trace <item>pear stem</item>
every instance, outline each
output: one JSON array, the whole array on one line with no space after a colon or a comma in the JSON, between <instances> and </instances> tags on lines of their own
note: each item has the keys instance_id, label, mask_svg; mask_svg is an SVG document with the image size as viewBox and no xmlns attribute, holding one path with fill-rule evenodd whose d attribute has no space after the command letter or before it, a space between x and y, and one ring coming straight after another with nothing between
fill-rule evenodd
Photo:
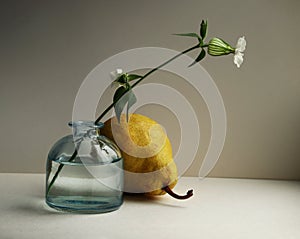
<instances>
[{"instance_id":1,"label":"pear stem","mask_svg":"<svg viewBox=\"0 0 300 239\"><path fill-rule=\"evenodd\" d=\"M174 198L181 200L187 199L191 197L192 195L193 197L193 190L189 190L186 194L187 195L179 195L173 192L169 186L167 186L161 189L163 190L167 193Z\"/></svg>"}]
</instances>

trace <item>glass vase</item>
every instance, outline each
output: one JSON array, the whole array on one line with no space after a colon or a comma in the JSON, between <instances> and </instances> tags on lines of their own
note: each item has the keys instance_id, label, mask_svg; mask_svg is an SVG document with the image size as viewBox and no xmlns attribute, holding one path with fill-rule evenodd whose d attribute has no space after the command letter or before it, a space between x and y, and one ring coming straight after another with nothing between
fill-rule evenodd
<instances>
[{"instance_id":1,"label":"glass vase","mask_svg":"<svg viewBox=\"0 0 300 239\"><path fill-rule=\"evenodd\" d=\"M100 134L100 128L103 127L103 123L94 124L94 122L84 121L69 122L69 124L73 129L73 135L69 135L62 138L55 143L49 152L47 161L46 176L46 203L51 207L60 210L79 213L101 213L116 210L123 204L123 184L124 180L123 169L123 160L119 149L112 141Z\"/></svg>"}]
</instances>

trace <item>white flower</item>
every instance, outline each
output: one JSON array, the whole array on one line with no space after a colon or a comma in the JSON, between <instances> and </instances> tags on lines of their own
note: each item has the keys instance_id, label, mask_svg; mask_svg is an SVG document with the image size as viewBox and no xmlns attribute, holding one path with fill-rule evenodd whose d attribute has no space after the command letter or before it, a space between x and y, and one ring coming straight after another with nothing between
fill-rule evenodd
<instances>
[{"instance_id":1,"label":"white flower","mask_svg":"<svg viewBox=\"0 0 300 239\"><path fill-rule=\"evenodd\" d=\"M116 80L117 78L123 74L123 70L121 69L117 69L114 71L110 72L110 77L111 75L112 80Z\"/></svg>"},{"instance_id":2,"label":"white flower","mask_svg":"<svg viewBox=\"0 0 300 239\"><path fill-rule=\"evenodd\" d=\"M243 62L243 58L244 54L243 52L245 51L246 47L246 41L244 36L239 38L235 49L234 62L237 66L239 68Z\"/></svg>"}]
</instances>

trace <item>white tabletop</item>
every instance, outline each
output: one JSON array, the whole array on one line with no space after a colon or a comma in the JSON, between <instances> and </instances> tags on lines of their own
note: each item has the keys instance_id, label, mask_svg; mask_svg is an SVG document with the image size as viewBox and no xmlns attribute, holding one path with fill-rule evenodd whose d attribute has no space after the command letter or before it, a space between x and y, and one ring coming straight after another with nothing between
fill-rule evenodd
<instances>
[{"instance_id":1,"label":"white tabletop","mask_svg":"<svg viewBox=\"0 0 300 239\"><path fill-rule=\"evenodd\" d=\"M79 239L85 239L94 238L99 239L170 238L237 239L300 239L300 182L261 180L225 179L207 178L203 180L196 178L181 178L175 188L177 193L185 193L188 189L193 188L195 196L185 201L179 201L166 195L153 200L142 197L133 197L126 196L124 203L119 210L104 214L82 215L65 213L61 213L47 207L44 201L44 183L45 176L40 174L0 174L0 188L1 192L0 207L0 239L46 239L50 238Z\"/></svg>"}]
</instances>

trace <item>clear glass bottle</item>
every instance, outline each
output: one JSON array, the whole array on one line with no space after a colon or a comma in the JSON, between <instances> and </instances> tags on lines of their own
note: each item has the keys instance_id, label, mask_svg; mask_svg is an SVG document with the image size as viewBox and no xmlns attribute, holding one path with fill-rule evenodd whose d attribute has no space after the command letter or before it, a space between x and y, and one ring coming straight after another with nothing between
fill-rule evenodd
<instances>
[{"instance_id":1,"label":"clear glass bottle","mask_svg":"<svg viewBox=\"0 0 300 239\"><path fill-rule=\"evenodd\" d=\"M46 203L51 207L60 210L81 213L101 213L116 210L122 205L123 199L123 185L124 181L123 168L123 160L119 149L112 141L100 134L100 128L103 127L103 123L94 124L94 122L85 121L69 122L69 124L73 129L73 135L69 135L62 138L55 143L49 152L47 161L46 186Z\"/></svg>"}]
</instances>

